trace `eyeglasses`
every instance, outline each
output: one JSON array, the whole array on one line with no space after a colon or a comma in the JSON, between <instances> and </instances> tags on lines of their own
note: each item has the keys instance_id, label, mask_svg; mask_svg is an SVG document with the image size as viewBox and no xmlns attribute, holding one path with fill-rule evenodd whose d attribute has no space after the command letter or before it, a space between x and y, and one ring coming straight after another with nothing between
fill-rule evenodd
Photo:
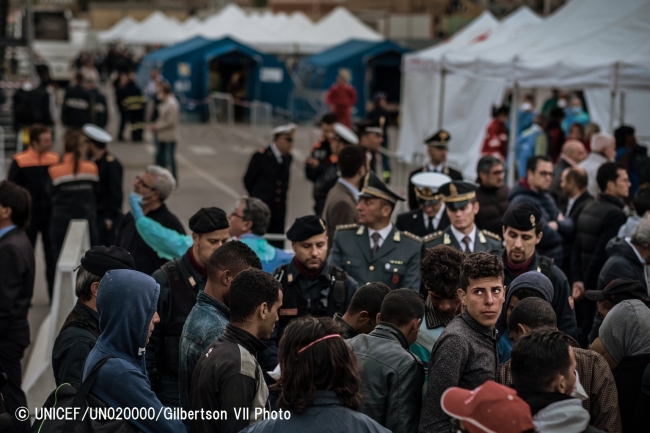
<instances>
[{"instance_id":1,"label":"eyeglasses","mask_svg":"<svg viewBox=\"0 0 650 433\"><path fill-rule=\"evenodd\" d=\"M537 172L542 176L546 177L550 177L554 174L552 172L540 171L541 172Z\"/></svg>"},{"instance_id":2,"label":"eyeglasses","mask_svg":"<svg viewBox=\"0 0 650 433\"><path fill-rule=\"evenodd\" d=\"M230 213L230 216L236 217L242 219L240 220L245 221L245 217L242 215L240 215L236 213L234 211Z\"/></svg>"},{"instance_id":3,"label":"eyeglasses","mask_svg":"<svg viewBox=\"0 0 650 433\"><path fill-rule=\"evenodd\" d=\"M295 141L294 140L292 137L284 137L284 138L286 141L291 143Z\"/></svg>"},{"instance_id":4,"label":"eyeglasses","mask_svg":"<svg viewBox=\"0 0 650 433\"><path fill-rule=\"evenodd\" d=\"M155 190L155 188L145 183L140 176L136 176L135 179L137 183L150 190Z\"/></svg>"}]
</instances>

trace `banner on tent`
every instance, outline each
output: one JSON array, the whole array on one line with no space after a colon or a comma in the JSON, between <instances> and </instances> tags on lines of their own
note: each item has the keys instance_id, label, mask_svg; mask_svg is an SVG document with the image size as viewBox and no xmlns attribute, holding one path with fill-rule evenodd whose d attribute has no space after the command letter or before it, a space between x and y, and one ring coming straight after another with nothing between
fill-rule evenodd
<instances>
[{"instance_id":1,"label":"banner on tent","mask_svg":"<svg viewBox=\"0 0 650 433\"><path fill-rule=\"evenodd\" d=\"M403 71L408 72L423 72L432 73L441 72L442 68L442 62L435 60L429 60L416 57L405 57L403 63Z\"/></svg>"}]
</instances>

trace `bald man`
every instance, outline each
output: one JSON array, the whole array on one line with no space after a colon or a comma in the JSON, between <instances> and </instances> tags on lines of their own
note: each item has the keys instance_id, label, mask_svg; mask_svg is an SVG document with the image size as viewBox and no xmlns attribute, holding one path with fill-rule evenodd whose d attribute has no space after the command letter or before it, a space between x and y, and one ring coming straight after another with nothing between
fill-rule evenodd
<instances>
[{"instance_id":1,"label":"bald man","mask_svg":"<svg viewBox=\"0 0 650 433\"><path fill-rule=\"evenodd\" d=\"M614 137L609 134L601 132L593 135L591 139L591 151L588 157L578 165L587 172L588 178L588 192L595 197L600 193L596 180L596 175L599 167L606 162L614 160L616 153L616 145Z\"/></svg>"},{"instance_id":2,"label":"bald man","mask_svg":"<svg viewBox=\"0 0 650 433\"><path fill-rule=\"evenodd\" d=\"M560 185L563 171L568 168L576 166L582 162L587 156L587 151L583 143L577 140L570 139L565 142L562 147L560 156L553 171L553 179L549 191L560 209L565 212L567 204L567 198L562 192Z\"/></svg>"}]
</instances>

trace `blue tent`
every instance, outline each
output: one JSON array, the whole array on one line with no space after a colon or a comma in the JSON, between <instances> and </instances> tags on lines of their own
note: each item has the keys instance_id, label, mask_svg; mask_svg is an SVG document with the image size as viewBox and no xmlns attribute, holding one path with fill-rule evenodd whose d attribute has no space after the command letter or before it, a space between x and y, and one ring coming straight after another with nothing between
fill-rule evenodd
<instances>
[{"instance_id":1,"label":"blue tent","mask_svg":"<svg viewBox=\"0 0 650 433\"><path fill-rule=\"evenodd\" d=\"M366 102L371 99L374 93L380 91L386 93L389 102L399 102L400 96L401 74L401 57L408 49L389 40L378 42L373 42L357 40L351 40L303 60L298 64L297 73L304 87L314 90L326 90L335 82L340 69L347 69L351 74L351 83L358 92L357 112L356 117L365 117Z\"/></svg>"},{"instance_id":2,"label":"blue tent","mask_svg":"<svg viewBox=\"0 0 650 433\"><path fill-rule=\"evenodd\" d=\"M244 77L244 83L241 93L241 99L267 102L276 107L287 109L288 97L293 84L284 64L273 56L261 53L230 38L225 38L218 40L209 40L199 36L168 47L157 50L144 57L137 71L137 80L141 86L147 81L151 69L159 69L166 80L170 82L175 93L181 102L185 111L197 111L204 115L207 111L207 98L212 91L226 92L233 89L227 86L235 72Z\"/></svg>"}]
</instances>

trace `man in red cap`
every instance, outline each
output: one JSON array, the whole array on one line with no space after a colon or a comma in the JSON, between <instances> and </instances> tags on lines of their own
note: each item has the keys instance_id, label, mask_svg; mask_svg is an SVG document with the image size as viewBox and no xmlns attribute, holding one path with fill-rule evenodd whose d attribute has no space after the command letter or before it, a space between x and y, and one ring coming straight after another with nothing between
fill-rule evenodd
<instances>
[{"instance_id":1,"label":"man in red cap","mask_svg":"<svg viewBox=\"0 0 650 433\"><path fill-rule=\"evenodd\" d=\"M455 431L474 433L522 433L535 431L530 409L526 402L517 396L517 391L492 381L488 381L472 391L457 387L450 388L442 395L441 406L445 413L452 417L452 423Z\"/></svg>"}]
</instances>

